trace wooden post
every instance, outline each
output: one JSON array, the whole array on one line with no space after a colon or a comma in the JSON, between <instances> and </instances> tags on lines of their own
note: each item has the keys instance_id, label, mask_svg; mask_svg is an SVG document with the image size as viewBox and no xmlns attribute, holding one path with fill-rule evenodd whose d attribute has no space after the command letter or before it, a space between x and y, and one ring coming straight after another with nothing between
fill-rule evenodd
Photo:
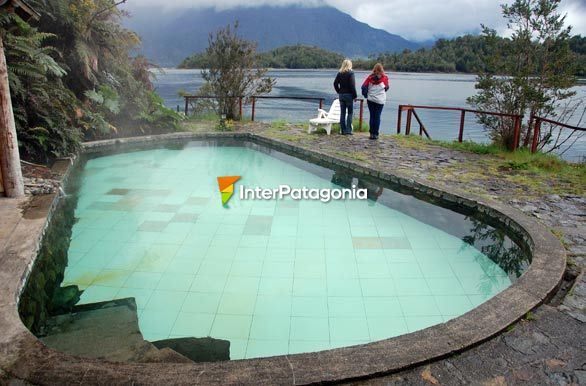
<instances>
[{"instance_id":1,"label":"wooden post","mask_svg":"<svg viewBox=\"0 0 586 386\"><path fill-rule=\"evenodd\" d=\"M410 135L411 126L412 116L412 108L409 108L407 113L406 130L405 135Z\"/></svg>"},{"instance_id":2,"label":"wooden post","mask_svg":"<svg viewBox=\"0 0 586 386\"><path fill-rule=\"evenodd\" d=\"M539 117L535 117L535 123L533 135L531 150L532 153L535 153L537 150L540 132L541 126L541 121Z\"/></svg>"},{"instance_id":3,"label":"wooden post","mask_svg":"<svg viewBox=\"0 0 586 386\"><path fill-rule=\"evenodd\" d=\"M7 66L3 44L2 37L0 34L0 168L5 196L12 198L18 198L24 196L24 186L21 168L17 137L9 86Z\"/></svg>"},{"instance_id":4,"label":"wooden post","mask_svg":"<svg viewBox=\"0 0 586 386\"><path fill-rule=\"evenodd\" d=\"M256 99L253 95L252 100L252 108L251 121L254 122L255 118L255 111Z\"/></svg>"},{"instance_id":5,"label":"wooden post","mask_svg":"<svg viewBox=\"0 0 586 386\"><path fill-rule=\"evenodd\" d=\"M512 151L516 151L518 149L519 145L520 137L521 119L518 115L515 119L513 145Z\"/></svg>"},{"instance_id":6,"label":"wooden post","mask_svg":"<svg viewBox=\"0 0 586 386\"><path fill-rule=\"evenodd\" d=\"M243 99L241 95L239 98L239 119L242 120L243 116Z\"/></svg>"},{"instance_id":7,"label":"wooden post","mask_svg":"<svg viewBox=\"0 0 586 386\"><path fill-rule=\"evenodd\" d=\"M186 95L184 98L185 98L185 114L186 118L188 115L189 103L189 99Z\"/></svg>"},{"instance_id":8,"label":"wooden post","mask_svg":"<svg viewBox=\"0 0 586 386\"><path fill-rule=\"evenodd\" d=\"M461 143L463 141L463 137L465 121L465 115L466 111L462 109L461 114L460 124L458 140Z\"/></svg>"},{"instance_id":9,"label":"wooden post","mask_svg":"<svg viewBox=\"0 0 586 386\"><path fill-rule=\"evenodd\" d=\"M323 105L324 99L322 98L320 98L319 103L319 109L323 109Z\"/></svg>"},{"instance_id":10,"label":"wooden post","mask_svg":"<svg viewBox=\"0 0 586 386\"><path fill-rule=\"evenodd\" d=\"M399 134L401 133L401 129L402 111L402 105L399 105L398 110L397 127L397 134Z\"/></svg>"}]
</instances>

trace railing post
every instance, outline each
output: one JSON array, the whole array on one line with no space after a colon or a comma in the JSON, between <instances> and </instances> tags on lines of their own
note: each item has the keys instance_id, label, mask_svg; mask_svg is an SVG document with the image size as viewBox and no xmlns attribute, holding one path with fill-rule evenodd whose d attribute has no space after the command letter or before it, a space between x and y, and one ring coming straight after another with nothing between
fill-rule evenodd
<instances>
[{"instance_id":1,"label":"railing post","mask_svg":"<svg viewBox=\"0 0 586 386\"><path fill-rule=\"evenodd\" d=\"M521 120L519 116L516 116L515 119L514 133L513 146L513 151L516 151L519 145L520 136L520 132Z\"/></svg>"},{"instance_id":2,"label":"railing post","mask_svg":"<svg viewBox=\"0 0 586 386\"><path fill-rule=\"evenodd\" d=\"M185 97L185 116L188 116L189 100L189 98L187 97Z\"/></svg>"},{"instance_id":3,"label":"railing post","mask_svg":"<svg viewBox=\"0 0 586 386\"><path fill-rule=\"evenodd\" d=\"M360 102L359 123L359 131L362 131L363 123L364 104L364 99L361 99Z\"/></svg>"},{"instance_id":4,"label":"railing post","mask_svg":"<svg viewBox=\"0 0 586 386\"><path fill-rule=\"evenodd\" d=\"M463 141L463 137L465 121L465 115L466 111L462 109L461 113L460 124L458 140L461 143Z\"/></svg>"},{"instance_id":5,"label":"railing post","mask_svg":"<svg viewBox=\"0 0 586 386\"><path fill-rule=\"evenodd\" d=\"M324 99L322 98L320 98L319 103L319 109L323 109L323 105Z\"/></svg>"},{"instance_id":6,"label":"railing post","mask_svg":"<svg viewBox=\"0 0 586 386\"><path fill-rule=\"evenodd\" d=\"M538 142L540 133L541 125L541 120L539 117L535 117L535 123L533 135L531 150L532 153L535 153L537 150Z\"/></svg>"},{"instance_id":7,"label":"railing post","mask_svg":"<svg viewBox=\"0 0 586 386\"><path fill-rule=\"evenodd\" d=\"M413 109L409 108L407 113L406 130L405 135L410 135L411 126L412 114L412 110Z\"/></svg>"},{"instance_id":8,"label":"railing post","mask_svg":"<svg viewBox=\"0 0 586 386\"><path fill-rule=\"evenodd\" d=\"M241 121L243 117L243 99L241 95L239 98L239 115Z\"/></svg>"},{"instance_id":9,"label":"railing post","mask_svg":"<svg viewBox=\"0 0 586 386\"><path fill-rule=\"evenodd\" d=\"M254 122L255 118L255 111L256 99L253 95L252 100L252 114L251 121Z\"/></svg>"},{"instance_id":10,"label":"railing post","mask_svg":"<svg viewBox=\"0 0 586 386\"><path fill-rule=\"evenodd\" d=\"M401 133L401 129L402 111L402 105L399 105L398 109L397 126L397 134L399 134Z\"/></svg>"}]
</instances>

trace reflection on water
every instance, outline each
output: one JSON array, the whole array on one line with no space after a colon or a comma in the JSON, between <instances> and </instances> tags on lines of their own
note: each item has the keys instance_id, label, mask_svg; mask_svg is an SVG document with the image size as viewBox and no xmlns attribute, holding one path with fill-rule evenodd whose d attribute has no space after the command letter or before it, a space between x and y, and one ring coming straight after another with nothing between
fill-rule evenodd
<instances>
[{"instance_id":1,"label":"reflection on water","mask_svg":"<svg viewBox=\"0 0 586 386\"><path fill-rule=\"evenodd\" d=\"M500 229L496 229L472 217L467 217L467 220L471 222L472 226L469 235L463 237L463 241L474 246L490 258L509 274L519 277L530 264L530 260L526 253L506 235L504 231Z\"/></svg>"},{"instance_id":2,"label":"reflection on water","mask_svg":"<svg viewBox=\"0 0 586 386\"><path fill-rule=\"evenodd\" d=\"M478 255L477 260L487 272L487 278L480 284L482 293L490 293L492 285L498 285L498 276L496 271L498 267L502 268L509 276L513 280L519 277L530 266L530 254L517 245L506 233L503 229L493 227L480 219L453 211L458 210L462 211L462 208L454 208L450 210L407 195L402 194L375 180L363 177L357 178L347 172L336 170L333 175L331 180L334 184L344 187L350 187L354 185L368 190L369 205L373 205L377 201L391 208L406 214L434 227L441 229L450 234L456 236L488 257L498 265L482 264L482 255ZM466 247L462 245L460 252Z\"/></svg>"}]
</instances>

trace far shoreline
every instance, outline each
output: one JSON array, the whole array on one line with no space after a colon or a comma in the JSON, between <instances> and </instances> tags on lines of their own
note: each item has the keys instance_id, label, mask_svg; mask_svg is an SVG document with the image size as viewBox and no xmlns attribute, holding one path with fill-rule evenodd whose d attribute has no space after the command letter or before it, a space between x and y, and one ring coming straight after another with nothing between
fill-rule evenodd
<instances>
[{"instance_id":1,"label":"far shoreline","mask_svg":"<svg viewBox=\"0 0 586 386\"><path fill-rule=\"evenodd\" d=\"M426 72L404 71L399 71L387 70L386 72L394 74L411 74L434 75L451 75L474 76L480 75L476 73L454 72ZM338 68L310 68L306 69L278 68L266 68L270 71L283 71L292 72L315 71L321 71L326 72L328 71L337 72ZM152 67L148 70L152 72L183 71L201 71L206 69L198 68L190 68L168 67ZM576 86L586 86L586 77L582 78L578 77ZM355 72L368 72L371 70L365 69L354 69Z\"/></svg>"}]
</instances>

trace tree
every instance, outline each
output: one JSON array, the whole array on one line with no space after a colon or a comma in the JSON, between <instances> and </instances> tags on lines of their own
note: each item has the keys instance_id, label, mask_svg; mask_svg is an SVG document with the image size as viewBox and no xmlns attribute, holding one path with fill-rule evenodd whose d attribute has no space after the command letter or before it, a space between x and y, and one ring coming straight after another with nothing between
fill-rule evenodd
<instances>
[{"instance_id":1,"label":"tree","mask_svg":"<svg viewBox=\"0 0 586 386\"><path fill-rule=\"evenodd\" d=\"M0 33L4 38L12 101L21 156L25 159L42 162L74 152L84 138L89 139L105 136L163 132L175 129L181 117L172 110L164 107L161 99L154 93L151 81L150 63L144 58L130 56L139 42L138 36L121 25L121 19L125 14L117 8L121 1L105 0L29 0L30 4L40 13L40 20L27 22L15 15L10 17L0 11Z\"/></svg>"},{"instance_id":2,"label":"tree","mask_svg":"<svg viewBox=\"0 0 586 386\"><path fill-rule=\"evenodd\" d=\"M480 74L477 79L478 94L467 100L475 109L520 115L525 117L522 127L522 140L524 145L529 144L531 133L530 128L533 115L552 119L564 114L560 110L561 103L572 97L575 93L569 89L576 84L574 62L574 56L569 47L569 42L571 27L564 27L565 17L558 12L559 0L515 0L512 5L502 5L503 15L508 20L508 27L512 32L511 38L503 44L497 36L495 31L483 26L483 35L489 48L487 59L487 72ZM478 121L483 124L494 142L510 148L514 141L514 128L513 119L506 119L497 117L481 116ZM547 141L547 135L543 135L543 146Z\"/></svg>"},{"instance_id":3,"label":"tree","mask_svg":"<svg viewBox=\"0 0 586 386\"><path fill-rule=\"evenodd\" d=\"M238 22L233 27L229 25L213 34L209 34L209 45L206 52L209 62L209 67L202 71L202 75L212 91L217 98L219 114L225 114L228 119L240 118L238 108L238 97L242 96L247 99L254 95L269 93L275 83L274 79L264 76L268 70L259 65L258 55L256 53L256 44L241 38L237 36Z\"/></svg>"}]
</instances>

